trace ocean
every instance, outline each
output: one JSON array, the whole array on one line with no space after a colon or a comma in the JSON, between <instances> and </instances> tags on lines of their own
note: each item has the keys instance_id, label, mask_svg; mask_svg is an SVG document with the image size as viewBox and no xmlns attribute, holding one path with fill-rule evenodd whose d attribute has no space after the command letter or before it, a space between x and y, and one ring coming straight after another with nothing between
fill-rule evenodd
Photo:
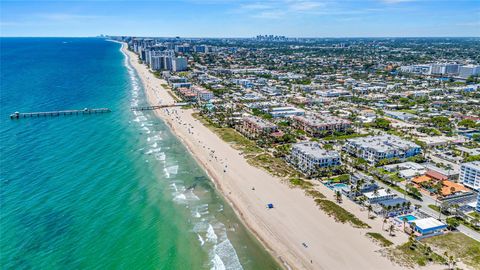
<instances>
[{"instance_id":1,"label":"ocean","mask_svg":"<svg viewBox=\"0 0 480 270\"><path fill-rule=\"evenodd\" d=\"M216 191L211 181L176 137L171 133L166 124L149 112L132 112L129 107L146 104L141 82L120 50L120 44L94 38L0 38L0 47L0 268L5 269L265 269L280 269L275 261L238 219L230 206ZM92 108L109 107L112 113L96 115L53 117L12 120L8 116L15 111L24 112Z\"/></svg>"}]
</instances>

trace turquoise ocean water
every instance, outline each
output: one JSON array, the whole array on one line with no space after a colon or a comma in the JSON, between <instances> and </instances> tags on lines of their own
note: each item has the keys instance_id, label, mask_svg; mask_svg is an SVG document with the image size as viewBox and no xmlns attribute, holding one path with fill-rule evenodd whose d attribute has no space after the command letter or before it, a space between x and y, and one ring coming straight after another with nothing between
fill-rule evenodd
<instances>
[{"instance_id":1,"label":"turquoise ocean water","mask_svg":"<svg viewBox=\"0 0 480 270\"><path fill-rule=\"evenodd\" d=\"M183 146L170 132L166 125L149 113L132 113L129 106L145 104L141 83L121 52L119 44L98 39L46 38L1 38L0 43L1 68L0 89L0 269L277 269L278 265L273 260L238 220L231 208L215 190L212 183ZM16 111L25 112L81 108L107 107L112 109L112 113L102 115L10 120L9 114Z\"/></svg>"}]
</instances>

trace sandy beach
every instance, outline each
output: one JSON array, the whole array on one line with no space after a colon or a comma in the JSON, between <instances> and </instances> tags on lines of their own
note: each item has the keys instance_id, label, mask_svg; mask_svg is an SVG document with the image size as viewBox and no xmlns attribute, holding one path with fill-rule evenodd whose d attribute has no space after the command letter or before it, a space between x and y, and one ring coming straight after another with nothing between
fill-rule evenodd
<instances>
[{"instance_id":1,"label":"sandy beach","mask_svg":"<svg viewBox=\"0 0 480 270\"><path fill-rule=\"evenodd\" d=\"M379 232L396 244L404 243L408 238L402 232L398 232L396 237L389 237L388 232L382 231L382 219L368 220L367 212L348 200L344 200L342 206L370 225L373 229L357 229L348 224L337 223L318 208L313 199L305 195L301 189L292 188L277 178L258 168L249 165L240 153L193 117L191 109L170 108L156 111L156 114L170 126L172 131L186 146L196 159L212 178L217 188L232 206L246 225L258 238L275 258L288 269L403 269L379 253L380 246L365 236L366 231ZM148 100L152 105L163 104L171 104L175 102L169 93L160 85L166 81L156 78L143 64L139 64L137 55L127 50L124 43L121 50L129 57L131 65L135 68L145 87ZM318 189L329 198L333 198L333 192L319 184ZM269 203L273 203L276 207L270 210L265 207Z\"/></svg>"}]
</instances>

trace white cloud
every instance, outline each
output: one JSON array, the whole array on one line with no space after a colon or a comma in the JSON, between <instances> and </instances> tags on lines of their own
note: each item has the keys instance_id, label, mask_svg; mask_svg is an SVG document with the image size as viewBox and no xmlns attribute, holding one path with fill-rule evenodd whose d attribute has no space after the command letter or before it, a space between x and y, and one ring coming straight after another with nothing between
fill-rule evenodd
<instances>
[{"instance_id":1,"label":"white cloud","mask_svg":"<svg viewBox=\"0 0 480 270\"><path fill-rule=\"evenodd\" d=\"M251 3L249 4L245 4L241 5L240 9L255 10L261 10L273 8L271 7L273 6L261 3Z\"/></svg>"},{"instance_id":2,"label":"white cloud","mask_svg":"<svg viewBox=\"0 0 480 270\"><path fill-rule=\"evenodd\" d=\"M281 10L277 10L271 9L273 10L268 10L262 11L258 13L252 15L252 17L258 18L271 19L278 19L286 15L286 12Z\"/></svg>"},{"instance_id":3,"label":"white cloud","mask_svg":"<svg viewBox=\"0 0 480 270\"><path fill-rule=\"evenodd\" d=\"M325 7L325 3L321 2L307 1L294 1L289 5L289 9L293 11L313 11L321 7Z\"/></svg>"}]
</instances>

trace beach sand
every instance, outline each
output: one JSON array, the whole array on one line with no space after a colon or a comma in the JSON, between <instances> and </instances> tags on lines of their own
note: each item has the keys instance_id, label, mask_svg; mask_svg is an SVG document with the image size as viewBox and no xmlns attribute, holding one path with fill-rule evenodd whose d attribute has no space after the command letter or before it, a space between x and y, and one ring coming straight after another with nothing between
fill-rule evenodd
<instances>
[{"instance_id":1,"label":"beach sand","mask_svg":"<svg viewBox=\"0 0 480 270\"><path fill-rule=\"evenodd\" d=\"M313 199L305 195L301 189L291 188L280 179L272 176L265 171L248 164L242 155L192 116L193 109L170 108L156 111L156 114L170 126L172 131L185 145L214 181L216 187L232 206L245 224L258 238L272 255L287 269L403 269L378 252L381 248L364 234L369 231L380 232L397 245L408 240L404 233L398 231L396 237L388 237L388 232L382 231L382 219L368 220L366 211L361 211L359 206L345 199L342 206L370 225L373 229L357 229L348 224L337 223L318 208ZM156 78L144 65L138 63L138 56L126 49L123 43L122 51L130 58L130 62L137 72L145 87L148 101L153 105L162 104L171 104L176 102L162 85L166 81ZM318 189L328 197L333 199L333 192L319 184ZM267 209L267 203L274 203L275 209ZM301 243L306 243L306 247Z\"/></svg>"}]
</instances>

